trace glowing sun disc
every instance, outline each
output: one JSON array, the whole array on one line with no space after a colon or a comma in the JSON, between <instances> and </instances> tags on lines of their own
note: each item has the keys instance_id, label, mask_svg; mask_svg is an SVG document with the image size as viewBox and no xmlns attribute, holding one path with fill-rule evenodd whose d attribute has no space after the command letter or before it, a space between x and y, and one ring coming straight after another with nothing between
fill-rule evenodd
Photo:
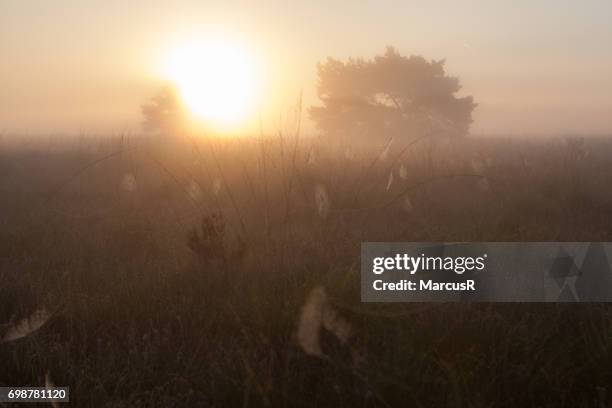
<instances>
[{"instance_id":1,"label":"glowing sun disc","mask_svg":"<svg viewBox=\"0 0 612 408\"><path fill-rule=\"evenodd\" d=\"M245 119L253 105L257 88L257 70L254 62L250 57L248 53L236 46L219 41L212 42L196 42L184 45L174 50L169 57L167 63L167 76L176 84L184 102L194 115L203 120L218 126L234 125Z\"/></svg>"}]
</instances>

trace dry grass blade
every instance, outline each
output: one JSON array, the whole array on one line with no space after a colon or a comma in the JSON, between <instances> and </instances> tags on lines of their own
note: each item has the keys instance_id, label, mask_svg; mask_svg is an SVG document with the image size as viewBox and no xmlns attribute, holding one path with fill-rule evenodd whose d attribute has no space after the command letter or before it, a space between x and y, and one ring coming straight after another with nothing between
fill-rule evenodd
<instances>
[{"instance_id":1,"label":"dry grass blade","mask_svg":"<svg viewBox=\"0 0 612 408\"><path fill-rule=\"evenodd\" d=\"M48 371L45 376L45 388L46 390L50 390L56 387L56 386L50 377L50 373ZM51 406L55 408L59 408L59 404L56 400L51 400Z\"/></svg>"},{"instance_id":2,"label":"dry grass blade","mask_svg":"<svg viewBox=\"0 0 612 408\"><path fill-rule=\"evenodd\" d=\"M29 316L19 321L15 324L9 327L9 328L4 335L0 343L10 342L27 336L39 329L51 318L51 314L45 308L41 308L33 313Z\"/></svg>"},{"instance_id":3,"label":"dry grass blade","mask_svg":"<svg viewBox=\"0 0 612 408\"><path fill-rule=\"evenodd\" d=\"M386 145L382 153L380 154L379 159L382 161L386 161L389 157L390 150L391 146L393 143L393 138L390 138L389 142Z\"/></svg>"},{"instance_id":4,"label":"dry grass blade","mask_svg":"<svg viewBox=\"0 0 612 408\"><path fill-rule=\"evenodd\" d=\"M389 175L388 181L386 187L386 188L387 193L390 189L393 183L394 179L393 171L391 171Z\"/></svg>"}]
</instances>

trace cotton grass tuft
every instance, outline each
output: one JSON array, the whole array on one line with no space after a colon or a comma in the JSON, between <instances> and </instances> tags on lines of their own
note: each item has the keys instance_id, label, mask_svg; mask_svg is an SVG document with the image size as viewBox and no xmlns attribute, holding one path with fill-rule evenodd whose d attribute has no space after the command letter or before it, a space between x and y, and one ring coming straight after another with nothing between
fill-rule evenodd
<instances>
[{"instance_id":1,"label":"cotton grass tuft","mask_svg":"<svg viewBox=\"0 0 612 408\"><path fill-rule=\"evenodd\" d=\"M413 211L414 208L411 200L410 197L406 196L405 196L402 201L402 208L405 212L409 213Z\"/></svg>"},{"instance_id":2,"label":"cotton grass tuft","mask_svg":"<svg viewBox=\"0 0 612 408\"><path fill-rule=\"evenodd\" d=\"M121 188L126 191L129 192L134 192L137 188L137 184L135 176L131 173L126 173L123 177L121 181Z\"/></svg>"},{"instance_id":3,"label":"cotton grass tuft","mask_svg":"<svg viewBox=\"0 0 612 408\"><path fill-rule=\"evenodd\" d=\"M213 181L211 189L213 194L216 196L218 196L221 191L222 186L222 182L220 178L216 177Z\"/></svg>"},{"instance_id":4,"label":"cotton grass tuft","mask_svg":"<svg viewBox=\"0 0 612 408\"><path fill-rule=\"evenodd\" d=\"M202 199L203 193L203 192L199 184L193 180L191 180L187 188L187 193L191 200L198 202Z\"/></svg>"},{"instance_id":5,"label":"cotton grass tuft","mask_svg":"<svg viewBox=\"0 0 612 408\"><path fill-rule=\"evenodd\" d=\"M485 165L481 160L477 159L472 159L471 162L471 168L474 172L478 173L482 173L485 169Z\"/></svg>"},{"instance_id":6,"label":"cotton grass tuft","mask_svg":"<svg viewBox=\"0 0 612 408\"><path fill-rule=\"evenodd\" d=\"M317 155L314 149L311 149L309 152L307 163L307 165L313 167L317 165L318 163Z\"/></svg>"},{"instance_id":7,"label":"cotton grass tuft","mask_svg":"<svg viewBox=\"0 0 612 408\"><path fill-rule=\"evenodd\" d=\"M316 208L318 213L320 217L324 219L328 217L330 210L330 199L326 189L323 185L320 184L315 187L314 195Z\"/></svg>"},{"instance_id":8,"label":"cotton grass tuft","mask_svg":"<svg viewBox=\"0 0 612 408\"><path fill-rule=\"evenodd\" d=\"M347 161L352 161L356 159L355 154L351 148L352 147L347 147L344 152L344 156Z\"/></svg>"},{"instance_id":9,"label":"cotton grass tuft","mask_svg":"<svg viewBox=\"0 0 612 408\"><path fill-rule=\"evenodd\" d=\"M313 290L308 297L302 309L297 332L297 341L306 354L319 357L323 356L319 338L322 321L323 312L327 302L327 297L323 287L318 287Z\"/></svg>"},{"instance_id":10,"label":"cotton grass tuft","mask_svg":"<svg viewBox=\"0 0 612 408\"><path fill-rule=\"evenodd\" d=\"M27 336L41 328L51 317L51 314L45 308L41 308L25 318L10 326L1 339L0 343L11 342Z\"/></svg>"},{"instance_id":11,"label":"cotton grass tuft","mask_svg":"<svg viewBox=\"0 0 612 408\"><path fill-rule=\"evenodd\" d=\"M489 181L485 178L481 178L478 182L477 184L478 188L482 191L487 191L490 189L490 185Z\"/></svg>"},{"instance_id":12,"label":"cotton grass tuft","mask_svg":"<svg viewBox=\"0 0 612 408\"><path fill-rule=\"evenodd\" d=\"M408 172L407 168L405 164L401 164L399 168L399 176L402 180L406 180L408 176Z\"/></svg>"},{"instance_id":13,"label":"cotton grass tuft","mask_svg":"<svg viewBox=\"0 0 612 408\"><path fill-rule=\"evenodd\" d=\"M346 344L352 336L353 332L351 325L340 315L330 303L324 288L318 287L311 291L301 311L297 332L297 342L306 354L322 358L324 354L321 347L320 334L322 328L333 334L342 344Z\"/></svg>"}]
</instances>

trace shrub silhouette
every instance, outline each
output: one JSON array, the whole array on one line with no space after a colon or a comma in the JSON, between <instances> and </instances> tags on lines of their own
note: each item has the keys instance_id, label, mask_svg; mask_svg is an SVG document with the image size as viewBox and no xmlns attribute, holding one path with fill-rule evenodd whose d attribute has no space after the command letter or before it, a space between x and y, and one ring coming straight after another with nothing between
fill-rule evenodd
<instances>
[{"instance_id":1,"label":"shrub silhouette","mask_svg":"<svg viewBox=\"0 0 612 408\"><path fill-rule=\"evenodd\" d=\"M165 134L171 134L182 129L186 124L187 115L181 102L177 91L173 88L168 86L163 88L160 92L141 107L141 111L144 117L143 128L147 131L155 132Z\"/></svg>"}]
</instances>

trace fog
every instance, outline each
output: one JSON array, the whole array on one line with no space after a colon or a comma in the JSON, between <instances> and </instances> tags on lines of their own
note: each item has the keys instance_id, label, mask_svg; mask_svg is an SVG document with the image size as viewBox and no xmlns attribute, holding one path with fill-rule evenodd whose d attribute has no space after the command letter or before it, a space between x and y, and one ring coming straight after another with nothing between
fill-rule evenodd
<instances>
[{"instance_id":1,"label":"fog","mask_svg":"<svg viewBox=\"0 0 612 408\"><path fill-rule=\"evenodd\" d=\"M612 246L612 1L383 0L363 2L328 0L290 1L0 0L0 405L32 400L60 406L50 391L66 391L74 407L396 407L612 407L612 307Z\"/></svg>"},{"instance_id":2,"label":"fog","mask_svg":"<svg viewBox=\"0 0 612 408\"><path fill-rule=\"evenodd\" d=\"M604 1L571 2L521 1L510 4L475 1L460 4L450 1L398 3L386 1L355 5L350 2L316 1L289 5L279 1L268 2L265 7L245 2L226 2L222 5L205 2L182 1L169 4L159 1L133 1L128 4L95 0L85 3L63 0L50 3L4 0L0 17L0 90L0 129L13 134L68 132L116 132L121 129L140 130L140 104L157 92L165 80L159 68L170 46L199 32L209 30L239 38L265 61L266 79L258 101L257 113L245 122L245 131L259 131L260 115L264 126L273 131L302 92L304 106L316 105L316 64L326 58L372 57L389 45L395 46L403 55L421 55L428 59L446 59L448 71L461 79L465 95L473 95L479 106L474 113L473 134L556 134L560 133L605 134L612 131L608 118L612 113L612 79L609 74L612 70L612 29L609 24L612 6ZM305 117L304 130L315 130Z\"/></svg>"}]
</instances>

